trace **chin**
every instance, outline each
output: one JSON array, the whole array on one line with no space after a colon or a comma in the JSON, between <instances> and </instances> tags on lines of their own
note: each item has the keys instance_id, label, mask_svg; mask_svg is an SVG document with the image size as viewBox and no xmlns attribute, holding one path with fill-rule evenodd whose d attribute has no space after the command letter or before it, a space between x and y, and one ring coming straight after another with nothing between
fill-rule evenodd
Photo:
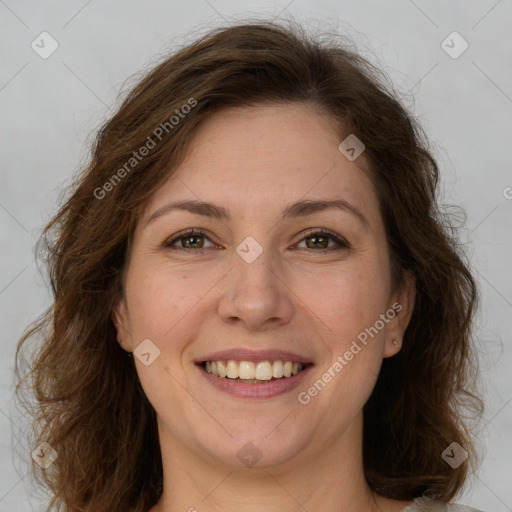
<instances>
[{"instance_id":1,"label":"chin","mask_svg":"<svg viewBox=\"0 0 512 512\"><path fill-rule=\"evenodd\" d=\"M217 461L230 466L253 468L269 468L289 463L307 444L308 435L304 432L302 435L290 428L289 419L279 424L286 415L278 420L274 418L258 419L254 421L247 419L242 421L229 423L229 432L231 436L225 432L214 437L210 433L198 434L197 440L203 445L202 449ZM201 438L206 439L204 443L200 442ZM281 427L286 423L286 428Z\"/></svg>"}]
</instances>

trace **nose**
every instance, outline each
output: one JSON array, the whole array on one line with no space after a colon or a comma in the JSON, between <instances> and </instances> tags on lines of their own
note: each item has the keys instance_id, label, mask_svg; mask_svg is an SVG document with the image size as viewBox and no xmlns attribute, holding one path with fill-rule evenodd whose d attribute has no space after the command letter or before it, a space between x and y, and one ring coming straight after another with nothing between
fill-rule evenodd
<instances>
[{"instance_id":1,"label":"nose","mask_svg":"<svg viewBox=\"0 0 512 512\"><path fill-rule=\"evenodd\" d=\"M224 322L243 325L248 331L264 330L287 324L293 316L294 308L292 299L293 293L282 268L271 253L264 250L257 259L249 263L245 261L236 254L234 256L234 270L228 274L223 295L219 303L218 310L219 315Z\"/></svg>"}]
</instances>

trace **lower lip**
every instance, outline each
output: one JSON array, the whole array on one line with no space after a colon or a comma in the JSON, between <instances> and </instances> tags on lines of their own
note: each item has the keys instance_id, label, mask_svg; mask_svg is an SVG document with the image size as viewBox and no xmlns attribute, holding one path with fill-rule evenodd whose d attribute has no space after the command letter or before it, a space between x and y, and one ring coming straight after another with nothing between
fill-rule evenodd
<instances>
[{"instance_id":1,"label":"lower lip","mask_svg":"<svg viewBox=\"0 0 512 512\"><path fill-rule=\"evenodd\" d=\"M216 388L222 391L237 397L247 398L264 399L271 398L289 392L295 388L304 380L305 376L314 365L310 365L297 374L291 377L285 377L261 383L245 383L236 380L223 377L218 377L209 373L201 366L198 367L205 379Z\"/></svg>"}]
</instances>

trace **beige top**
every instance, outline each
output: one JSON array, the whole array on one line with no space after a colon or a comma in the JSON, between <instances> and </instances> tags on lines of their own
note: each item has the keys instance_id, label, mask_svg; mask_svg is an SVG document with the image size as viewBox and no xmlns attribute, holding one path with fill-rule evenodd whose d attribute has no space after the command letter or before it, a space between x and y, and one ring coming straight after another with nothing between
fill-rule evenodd
<instances>
[{"instance_id":1,"label":"beige top","mask_svg":"<svg viewBox=\"0 0 512 512\"><path fill-rule=\"evenodd\" d=\"M424 496L415 499L413 503L406 507L400 512L483 512L483 511L467 506L459 504L447 503L430 499Z\"/></svg>"}]
</instances>

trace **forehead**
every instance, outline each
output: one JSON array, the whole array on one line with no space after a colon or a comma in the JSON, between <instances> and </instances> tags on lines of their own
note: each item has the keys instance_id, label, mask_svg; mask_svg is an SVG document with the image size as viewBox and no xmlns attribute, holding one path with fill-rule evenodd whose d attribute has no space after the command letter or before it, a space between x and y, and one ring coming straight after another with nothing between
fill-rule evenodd
<instances>
[{"instance_id":1,"label":"forehead","mask_svg":"<svg viewBox=\"0 0 512 512\"><path fill-rule=\"evenodd\" d=\"M379 215L377 198L372 183L365 170L367 164L362 156L351 163L338 149L341 137L332 119L310 106L302 104L286 104L231 108L216 113L201 124L190 139L185 159L169 179L152 197L146 209L146 216L170 200L191 199L214 202L253 218L280 212L286 204L302 199L327 199L342 198L361 210L372 224L371 218Z\"/></svg>"}]
</instances>

